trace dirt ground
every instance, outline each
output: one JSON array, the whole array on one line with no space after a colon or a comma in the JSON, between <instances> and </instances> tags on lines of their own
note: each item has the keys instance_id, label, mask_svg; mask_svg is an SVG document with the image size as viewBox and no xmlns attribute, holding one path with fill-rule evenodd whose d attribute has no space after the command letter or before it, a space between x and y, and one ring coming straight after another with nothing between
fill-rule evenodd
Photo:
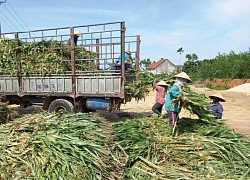
<instances>
[{"instance_id":1,"label":"dirt ground","mask_svg":"<svg viewBox=\"0 0 250 180\"><path fill-rule=\"evenodd\" d=\"M191 86L191 89L198 93L203 93L208 96L215 93L219 92L222 94L226 101L222 103L224 110L223 116L223 120L225 120L225 124L236 132L242 134L246 136L247 140L250 140L250 96L245 93L239 92L233 92L226 90L211 90L207 88L196 88L193 86ZM129 112L129 113L131 117L135 117L148 116L153 114L151 108L153 105L155 101L155 94L156 92L151 91L144 101L137 102L133 101L121 106L122 112ZM181 114L180 112L180 117L190 117L191 115L188 111L182 110ZM166 113L165 111L162 112Z\"/></svg>"},{"instance_id":2,"label":"dirt ground","mask_svg":"<svg viewBox=\"0 0 250 180\"><path fill-rule=\"evenodd\" d=\"M212 80L207 80L203 83L207 83L205 84L209 83L213 86L225 86L231 88L235 87L236 86L241 85L245 83L250 83L250 79L237 79L227 80L219 79L216 79Z\"/></svg>"},{"instance_id":3,"label":"dirt ground","mask_svg":"<svg viewBox=\"0 0 250 180\"><path fill-rule=\"evenodd\" d=\"M217 92L219 92L225 97L226 102L222 103L224 108L223 119L225 120L225 124L236 132L245 135L247 140L250 141L250 95L247 93L228 91L230 90L211 90L207 88L197 88L191 85L191 89L198 93L203 93L208 96ZM153 115L151 108L155 101L155 91L150 91L149 95L146 97L145 101L141 101L137 102L133 100L126 104L121 105L121 111L116 110L112 113L108 113L104 111L98 111L94 113L97 116L104 118L109 121L113 122L116 121L120 121L127 118L133 118L149 116ZM20 108L17 106L13 106L12 108L24 114L31 113L37 113L41 111L39 107L35 106L30 107L26 108ZM179 117L191 117L191 115L188 111L182 110ZM163 109L163 113L167 113L164 111Z\"/></svg>"}]
</instances>

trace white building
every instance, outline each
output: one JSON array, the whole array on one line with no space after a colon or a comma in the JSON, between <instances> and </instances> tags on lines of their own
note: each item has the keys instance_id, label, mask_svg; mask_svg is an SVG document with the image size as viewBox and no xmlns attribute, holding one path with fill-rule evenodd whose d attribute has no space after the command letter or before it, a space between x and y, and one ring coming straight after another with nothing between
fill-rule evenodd
<instances>
[{"instance_id":1,"label":"white building","mask_svg":"<svg viewBox=\"0 0 250 180\"><path fill-rule=\"evenodd\" d=\"M170 60L161 58L160 60L154 63L153 63L147 67L147 71L152 72L154 74L168 73L169 74L173 72L173 71L177 69L177 66L173 64Z\"/></svg>"}]
</instances>

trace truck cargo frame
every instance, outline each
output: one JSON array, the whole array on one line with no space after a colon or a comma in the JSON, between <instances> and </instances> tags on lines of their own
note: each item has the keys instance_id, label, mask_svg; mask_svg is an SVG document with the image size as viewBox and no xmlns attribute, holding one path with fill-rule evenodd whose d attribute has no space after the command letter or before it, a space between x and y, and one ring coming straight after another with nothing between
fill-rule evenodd
<instances>
[{"instance_id":1,"label":"truck cargo frame","mask_svg":"<svg viewBox=\"0 0 250 180\"><path fill-rule=\"evenodd\" d=\"M62 109L78 111L83 111L87 109L103 109L110 110L119 107L124 98L125 70L124 56L125 48L131 49L130 45L136 43L134 50L131 52L135 54L136 70L139 70L139 50L140 36L126 36L133 39L126 42L125 29L125 22L112 22L108 23L69 27L49 29L37 30L25 32L3 33L0 37L10 44L14 42L16 49L12 58L8 59L0 57L3 65L11 62L15 70L16 67L16 73L9 74L7 71L1 73L0 80L0 91L1 101L11 104L19 104L24 107L36 103L42 103L45 110L53 111ZM37 49L36 44L40 43L44 43L44 49L38 51L49 52L36 55L34 62L40 69L36 73L32 73L32 69L28 67L29 52L25 53L18 51L21 42L34 45L31 49ZM64 53L65 51L69 58L65 58L64 55L57 57L50 62L43 62L43 56ZM120 71L114 70L113 66L120 55L123 63ZM54 100L60 101L57 109L54 107L50 107ZM56 67L63 66L67 66L67 69L57 71ZM81 32L78 34L77 45L74 40L76 32ZM45 47L47 42L57 45L52 45ZM59 104L66 104L70 105L66 107ZM92 103L92 100L98 102ZM99 102L103 102L100 106ZM28 73L23 71L30 71Z\"/></svg>"}]
</instances>

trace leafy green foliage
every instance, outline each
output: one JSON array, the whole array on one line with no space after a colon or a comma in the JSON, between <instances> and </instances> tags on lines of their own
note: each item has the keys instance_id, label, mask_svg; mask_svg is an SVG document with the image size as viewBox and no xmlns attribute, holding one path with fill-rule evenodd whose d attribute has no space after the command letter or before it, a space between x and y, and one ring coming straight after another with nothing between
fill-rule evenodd
<instances>
[{"instance_id":1,"label":"leafy green foliage","mask_svg":"<svg viewBox=\"0 0 250 180\"><path fill-rule=\"evenodd\" d=\"M144 70L151 64L150 58L142 60L140 62L140 68Z\"/></svg>"},{"instance_id":2,"label":"leafy green foliage","mask_svg":"<svg viewBox=\"0 0 250 180\"><path fill-rule=\"evenodd\" d=\"M177 48L177 53L181 54L180 55L181 57L181 55L184 51L184 50L181 46L178 50Z\"/></svg>"},{"instance_id":3,"label":"leafy green foliage","mask_svg":"<svg viewBox=\"0 0 250 180\"><path fill-rule=\"evenodd\" d=\"M125 101L127 98L127 101L131 101L131 98L135 98L136 101L143 100L144 100L147 95L149 92L148 87L152 87L153 82L157 82L161 80L162 80L169 84L173 84L174 82L172 78L174 74L170 74L170 75L166 73L156 74L156 75L150 72L146 71L141 71L139 74L139 81L132 83L126 83L125 88Z\"/></svg>"},{"instance_id":4,"label":"leafy green foliage","mask_svg":"<svg viewBox=\"0 0 250 180\"><path fill-rule=\"evenodd\" d=\"M21 65L21 70L23 75L28 76L31 74L38 74L42 75L49 74L57 74L64 73L71 70L71 50L69 46L59 41L47 40L43 40L36 42L26 42L18 40L8 40L0 39L0 67L1 71L0 74L17 75L18 68L19 62ZM80 71L93 70L95 67L93 63L93 59L97 56L94 52L87 51L83 48L75 47L75 58L76 70ZM89 59L85 61L81 59Z\"/></svg>"},{"instance_id":5,"label":"leafy green foliage","mask_svg":"<svg viewBox=\"0 0 250 180\"><path fill-rule=\"evenodd\" d=\"M188 60L189 61L193 61L198 59L198 56L194 53L192 54L187 54L186 57Z\"/></svg>"},{"instance_id":6,"label":"leafy green foliage","mask_svg":"<svg viewBox=\"0 0 250 180\"><path fill-rule=\"evenodd\" d=\"M126 174L127 179L202 179L210 178L215 179L233 179L246 178L250 176L249 169L250 162L248 156L248 150L250 144L240 140L241 136L234 134L231 130L227 128L219 121L206 121L194 119L180 119L179 124L179 133L178 137L172 138L168 133L168 126L166 121L153 118L144 118L138 119L128 120L124 122L115 123L114 126L117 145L114 149L114 153L126 162L127 169Z\"/></svg>"},{"instance_id":7,"label":"leafy green foliage","mask_svg":"<svg viewBox=\"0 0 250 180\"><path fill-rule=\"evenodd\" d=\"M181 46L178 50L177 48L177 53L181 54L180 55L180 62L181 60L181 55L184 51L184 50Z\"/></svg>"},{"instance_id":8,"label":"leafy green foliage","mask_svg":"<svg viewBox=\"0 0 250 180\"><path fill-rule=\"evenodd\" d=\"M183 107L199 117L198 119L182 118L178 121L177 128L178 136L172 137L172 132L168 125L168 120L150 117L135 119L129 119L125 121L113 123L113 129L107 127L107 121L101 122L91 115L83 114L74 114L62 113L50 115L46 114L28 115L10 122L0 127L0 178L3 179L153 179L249 179L250 175L249 166L250 168L249 153L250 143L242 140L240 135L235 134L232 130L224 126L223 122L214 118L207 109L208 99L204 94L198 94L185 87L184 92L188 93L187 98L181 99ZM109 135L108 139L104 134Z\"/></svg>"},{"instance_id":9,"label":"leafy green foliage","mask_svg":"<svg viewBox=\"0 0 250 180\"><path fill-rule=\"evenodd\" d=\"M99 121L91 116L86 114L55 114L51 115L45 114L27 115L0 127L0 162L1 166L0 171L0 179L110 179L116 179L119 173L117 172L119 167L113 159L105 146L105 136L102 134ZM116 173L112 173L113 169Z\"/></svg>"},{"instance_id":10,"label":"leafy green foliage","mask_svg":"<svg viewBox=\"0 0 250 180\"><path fill-rule=\"evenodd\" d=\"M230 88L226 85L226 84L222 86L218 85L216 86L212 86L212 84L208 82L207 84L206 82L206 87L211 89L220 90L225 90Z\"/></svg>"},{"instance_id":11,"label":"leafy green foliage","mask_svg":"<svg viewBox=\"0 0 250 180\"><path fill-rule=\"evenodd\" d=\"M250 78L250 73L249 69L250 65L250 50L248 51L237 54L236 53L232 51L228 54L220 54L213 59L207 60L207 59L200 61L191 61L189 60L184 63L183 71L184 71L189 74L192 78L193 79L198 79L202 80L209 79L213 79L217 78L222 79L239 79Z\"/></svg>"}]
</instances>

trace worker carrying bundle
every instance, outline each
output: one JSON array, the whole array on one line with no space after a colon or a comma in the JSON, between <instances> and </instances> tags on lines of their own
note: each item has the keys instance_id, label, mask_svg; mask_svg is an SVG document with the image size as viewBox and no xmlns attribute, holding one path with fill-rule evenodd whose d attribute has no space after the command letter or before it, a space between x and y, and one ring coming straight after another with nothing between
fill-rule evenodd
<instances>
[{"instance_id":1,"label":"worker carrying bundle","mask_svg":"<svg viewBox=\"0 0 250 180\"><path fill-rule=\"evenodd\" d=\"M182 72L174 76L175 80L175 83L170 89L167 93L165 104L165 110L167 111L169 119L169 126L173 127L174 126L175 126L180 110L180 101L179 101L176 99L183 96L183 92L182 90L186 83L191 81L191 80L188 75L184 72Z\"/></svg>"}]
</instances>

